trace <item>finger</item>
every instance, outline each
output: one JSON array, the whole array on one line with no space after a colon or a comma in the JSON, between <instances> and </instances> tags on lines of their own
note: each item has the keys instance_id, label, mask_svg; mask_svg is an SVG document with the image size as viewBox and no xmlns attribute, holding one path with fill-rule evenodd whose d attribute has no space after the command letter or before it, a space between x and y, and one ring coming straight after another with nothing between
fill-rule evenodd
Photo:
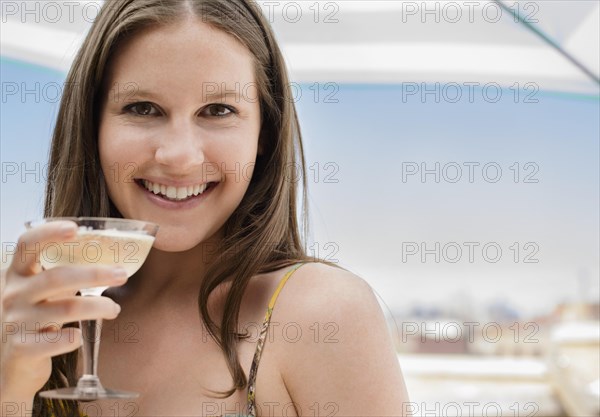
<instances>
[{"instance_id":1,"label":"finger","mask_svg":"<svg viewBox=\"0 0 600 417\"><path fill-rule=\"evenodd\" d=\"M38 328L42 328L58 324L60 326L65 323L77 322L82 320L113 319L117 317L121 309L119 305L109 298L102 296L97 296L85 297L77 296L61 300L41 302L34 307L34 313L28 321L36 321L32 324Z\"/></svg>"},{"instance_id":2,"label":"finger","mask_svg":"<svg viewBox=\"0 0 600 417\"><path fill-rule=\"evenodd\" d=\"M122 267L100 266L84 266L77 266L57 267L45 271L28 280L26 290L30 295L30 302L35 303L54 297L59 297L68 294L74 295L78 291L85 288L90 288L104 286L119 286L124 284L127 280L127 272Z\"/></svg>"},{"instance_id":3,"label":"finger","mask_svg":"<svg viewBox=\"0 0 600 417\"><path fill-rule=\"evenodd\" d=\"M64 220L45 223L28 230L20 236L14 256L11 263L10 270L21 276L30 276L40 271L39 258L40 260L40 250L45 244L58 241L67 241L76 235L77 226L75 222ZM6 274L8 279L11 274Z\"/></svg>"},{"instance_id":4,"label":"finger","mask_svg":"<svg viewBox=\"0 0 600 417\"><path fill-rule=\"evenodd\" d=\"M54 327L35 334L29 334L25 337L14 340L10 350L22 357L33 358L46 358L70 352L80 348L83 340L80 328L71 327L61 328Z\"/></svg>"}]
</instances>

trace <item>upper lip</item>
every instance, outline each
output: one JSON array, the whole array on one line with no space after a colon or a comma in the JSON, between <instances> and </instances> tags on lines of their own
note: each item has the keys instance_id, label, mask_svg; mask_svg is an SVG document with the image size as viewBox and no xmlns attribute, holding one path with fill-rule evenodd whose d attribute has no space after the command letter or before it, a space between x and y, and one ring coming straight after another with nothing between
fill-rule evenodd
<instances>
[{"instance_id":1,"label":"upper lip","mask_svg":"<svg viewBox=\"0 0 600 417\"><path fill-rule=\"evenodd\" d=\"M146 180L156 184L168 186L179 187L184 187L207 184L215 182L219 182L218 180L206 181L201 179L195 180L174 180L165 178L151 177L139 177L135 179L138 181L142 181Z\"/></svg>"}]
</instances>

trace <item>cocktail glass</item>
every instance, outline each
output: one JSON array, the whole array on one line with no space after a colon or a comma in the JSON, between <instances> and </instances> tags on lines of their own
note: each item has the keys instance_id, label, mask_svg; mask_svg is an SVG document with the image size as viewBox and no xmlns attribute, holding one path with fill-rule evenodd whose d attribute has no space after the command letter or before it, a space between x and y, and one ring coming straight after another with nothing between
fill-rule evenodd
<instances>
[{"instance_id":1,"label":"cocktail glass","mask_svg":"<svg viewBox=\"0 0 600 417\"><path fill-rule=\"evenodd\" d=\"M60 266L77 265L118 265L126 270L128 277L137 272L146 259L154 242L158 228L156 224L138 220L94 217L55 217L24 223L28 229L41 224L59 220L69 220L75 222L78 226L76 237L68 242L56 242L45 244L40 253L40 263L45 270ZM139 393L103 388L97 374L98 358L102 320L84 320L79 322L83 338L83 374L75 387L70 387L40 392L40 397L88 401L106 398L136 398ZM80 288L80 296L100 296L109 286L90 288Z\"/></svg>"}]
</instances>

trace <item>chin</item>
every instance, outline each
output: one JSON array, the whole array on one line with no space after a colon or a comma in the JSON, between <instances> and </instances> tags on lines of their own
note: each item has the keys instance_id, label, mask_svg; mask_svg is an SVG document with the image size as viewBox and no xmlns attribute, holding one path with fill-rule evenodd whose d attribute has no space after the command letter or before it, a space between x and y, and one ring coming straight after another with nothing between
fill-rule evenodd
<instances>
[{"instance_id":1,"label":"chin","mask_svg":"<svg viewBox=\"0 0 600 417\"><path fill-rule=\"evenodd\" d=\"M189 244L180 240L176 241L168 240L170 241L160 240L156 240L153 246L156 249L165 252L175 253L176 252L183 252L188 251L192 249L197 245L193 244Z\"/></svg>"},{"instance_id":2,"label":"chin","mask_svg":"<svg viewBox=\"0 0 600 417\"><path fill-rule=\"evenodd\" d=\"M162 230L159 228L153 247L161 251L168 252L184 252L189 251L197 247L204 242L206 242L206 248L202 251L210 251L216 249L216 243L210 242L209 244L208 240L213 240L214 234L202 233L196 232L195 234L191 234L189 229L183 230L178 228L174 229L165 228Z\"/></svg>"}]
</instances>

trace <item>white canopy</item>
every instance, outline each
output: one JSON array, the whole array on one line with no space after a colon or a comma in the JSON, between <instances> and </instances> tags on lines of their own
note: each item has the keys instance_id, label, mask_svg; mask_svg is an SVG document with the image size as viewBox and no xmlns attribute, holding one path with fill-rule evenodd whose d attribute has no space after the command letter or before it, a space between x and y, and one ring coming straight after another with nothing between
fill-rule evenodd
<instances>
[{"instance_id":1,"label":"white canopy","mask_svg":"<svg viewBox=\"0 0 600 417\"><path fill-rule=\"evenodd\" d=\"M344 0L340 1L259 1L265 14L272 22L285 55L294 81L305 82L397 83L414 82L498 83L506 87L533 82L542 90L548 90L598 95L600 85L533 31L536 30L562 48L596 77L600 77L600 3L596 1L513 1L503 3L512 13L492 1L373 1ZM69 68L74 55L103 1L31 1L23 2L0 0L2 8L1 55L65 71Z\"/></svg>"}]
</instances>

